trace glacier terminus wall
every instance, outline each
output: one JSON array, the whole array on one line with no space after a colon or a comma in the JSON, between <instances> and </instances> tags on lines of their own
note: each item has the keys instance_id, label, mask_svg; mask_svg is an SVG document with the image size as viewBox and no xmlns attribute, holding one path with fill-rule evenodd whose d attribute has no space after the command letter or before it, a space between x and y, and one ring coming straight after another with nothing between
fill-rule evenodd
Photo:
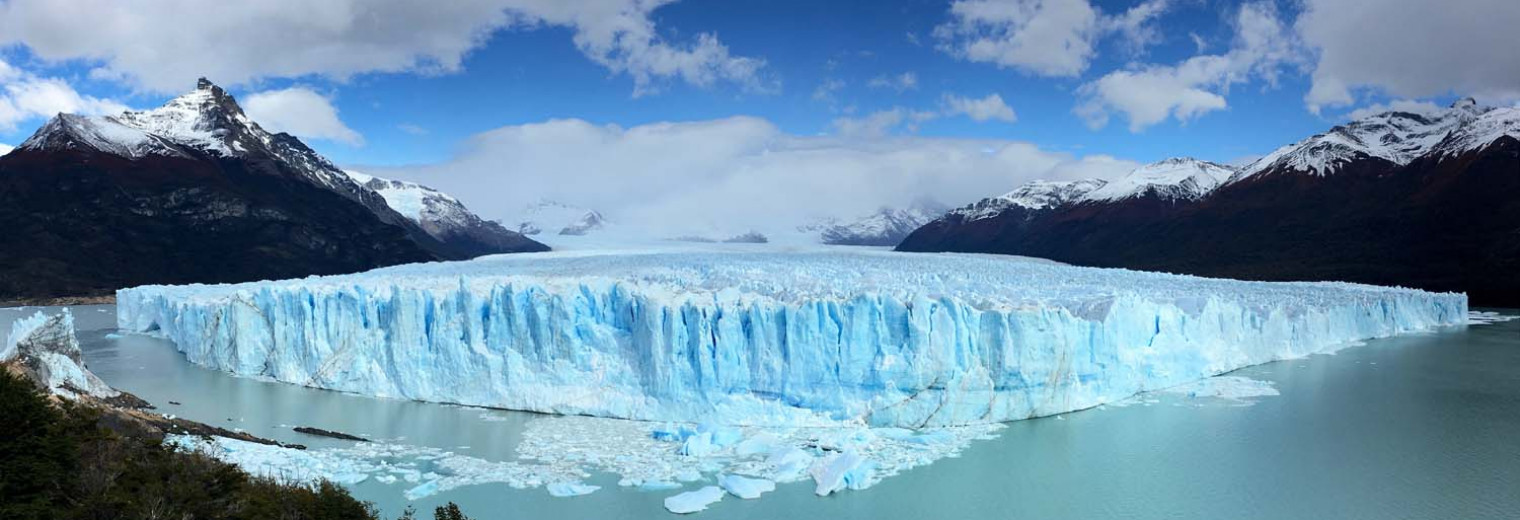
<instances>
[{"instance_id":1,"label":"glacier terminus wall","mask_svg":"<svg viewBox=\"0 0 1520 520\"><path fill-rule=\"evenodd\" d=\"M145 286L117 292L119 327L163 335L196 364L245 376L369 395L553 413L743 425L830 425L850 423L917 428L1003 421L1070 412L1256 364L1334 350L1360 340L1464 324L1468 306L1464 295L1338 283L1263 283L1071 266L1007 256L896 253L871 250L781 251L738 248L705 251L565 252L488 257L465 262L406 265L350 275L214 286Z\"/></svg>"}]
</instances>

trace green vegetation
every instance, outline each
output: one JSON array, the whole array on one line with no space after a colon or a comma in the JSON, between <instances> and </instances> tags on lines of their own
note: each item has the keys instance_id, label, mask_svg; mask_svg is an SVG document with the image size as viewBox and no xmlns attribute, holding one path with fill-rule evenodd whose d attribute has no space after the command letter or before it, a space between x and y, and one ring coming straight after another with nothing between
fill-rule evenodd
<instances>
[{"instance_id":1,"label":"green vegetation","mask_svg":"<svg viewBox=\"0 0 1520 520\"><path fill-rule=\"evenodd\" d=\"M312 488L251 476L236 467L204 456L173 451L145 435L135 435L123 423L105 427L100 411L70 403L52 403L28 381L0 367L0 470L0 518L11 520L95 519L376 520L380 518L372 505L353 498L343 488L324 482ZM434 512L437 520L468 520L452 502ZM401 518L412 519L410 510Z\"/></svg>"}]
</instances>

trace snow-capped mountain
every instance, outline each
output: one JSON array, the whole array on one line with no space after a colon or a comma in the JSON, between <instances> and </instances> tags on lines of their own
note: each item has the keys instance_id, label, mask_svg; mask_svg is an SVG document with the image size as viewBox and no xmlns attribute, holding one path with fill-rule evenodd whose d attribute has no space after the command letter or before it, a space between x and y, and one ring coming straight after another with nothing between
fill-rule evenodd
<instances>
[{"instance_id":1,"label":"snow-capped mountain","mask_svg":"<svg viewBox=\"0 0 1520 520\"><path fill-rule=\"evenodd\" d=\"M1520 108L1486 108L1465 99L1443 109L1381 113L1352 121L1279 149L1235 172L1227 166L1189 159L1173 159L1145 166L1119 180L1084 184L1037 182L952 212L912 232L899 246L899 250L1007 253L1043 257L1074 264L1154 270L1246 279L1354 281L1468 293L1477 304L1520 305Z\"/></svg>"},{"instance_id":2,"label":"snow-capped mountain","mask_svg":"<svg viewBox=\"0 0 1520 520\"><path fill-rule=\"evenodd\" d=\"M805 233L816 233L821 242L832 245L894 246L915 229L945 213L948 208L934 201L922 200L903 208L884 207L873 213L852 220L826 219L798 229Z\"/></svg>"},{"instance_id":3,"label":"snow-capped mountain","mask_svg":"<svg viewBox=\"0 0 1520 520\"><path fill-rule=\"evenodd\" d=\"M1203 197L1228 180L1237 172L1233 167L1191 158L1171 158L1140 167L1118 180L1106 183L1082 196L1081 201L1109 202L1146 196L1150 196L1169 201L1193 201Z\"/></svg>"},{"instance_id":4,"label":"snow-capped mountain","mask_svg":"<svg viewBox=\"0 0 1520 520\"><path fill-rule=\"evenodd\" d=\"M993 217L1013 208L1020 208L1026 210L1043 210L1061 206L1079 200L1087 194L1106 185L1106 181L1095 179L1087 179L1075 181L1048 181L1038 180L1027 183L1001 196L988 198L964 207L953 210L949 214L965 220L976 220Z\"/></svg>"},{"instance_id":5,"label":"snow-capped mountain","mask_svg":"<svg viewBox=\"0 0 1520 520\"><path fill-rule=\"evenodd\" d=\"M1431 151L1454 130L1464 127L1493 109L1478 106L1470 97L1455 103L1447 109L1418 113L1399 111L1385 112L1337 126L1326 132L1280 148L1241 169L1232 182L1255 176L1282 172L1321 175L1333 174L1342 166L1360 159L1378 159L1401 166Z\"/></svg>"},{"instance_id":6,"label":"snow-capped mountain","mask_svg":"<svg viewBox=\"0 0 1520 520\"><path fill-rule=\"evenodd\" d=\"M550 200L544 200L526 207L518 219L517 231L525 235L553 234L572 236L585 235L602 229L607 221L598 211L566 204Z\"/></svg>"},{"instance_id":7,"label":"snow-capped mountain","mask_svg":"<svg viewBox=\"0 0 1520 520\"><path fill-rule=\"evenodd\" d=\"M381 194L363 186L292 135L267 132L245 115L232 96L205 79L194 90L155 109L108 116L57 115L13 151L0 158L0 220L14 231L0 236L0 298L95 294L135 284L237 281L356 271L391 264L442 259L461 259L488 253L547 249L542 245L502 229L513 239L491 244L439 240L417 223L393 210Z\"/></svg>"},{"instance_id":8,"label":"snow-capped mountain","mask_svg":"<svg viewBox=\"0 0 1520 520\"><path fill-rule=\"evenodd\" d=\"M344 170L345 174L365 187L381 195L389 207L414 222L430 235L442 242L463 250L477 251L481 254L508 251L521 245L524 240L522 235L510 231L496 222L483 219L465 207L461 201L447 194L417 183L380 178L352 170Z\"/></svg>"}]
</instances>

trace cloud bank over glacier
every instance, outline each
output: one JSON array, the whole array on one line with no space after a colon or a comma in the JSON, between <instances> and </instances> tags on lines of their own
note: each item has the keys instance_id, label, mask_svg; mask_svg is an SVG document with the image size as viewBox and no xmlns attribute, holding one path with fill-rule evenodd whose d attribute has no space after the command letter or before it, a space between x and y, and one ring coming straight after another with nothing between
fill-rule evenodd
<instances>
[{"instance_id":1,"label":"cloud bank over glacier","mask_svg":"<svg viewBox=\"0 0 1520 520\"><path fill-rule=\"evenodd\" d=\"M908 136L891 137L807 136L788 133L766 120L749 116L702 121L664 122L627 127L567 119L502 127L473 136L452 160L437 164L396 168L364 167L378 175L421 182L455 195L486 218L511 218L526 205L545 198L598 210L623 225L665 230L670 233L788 228L812 217L857 217L886 205L901 207L925 197L949 204L965 204L1034 179L1114 178L1132 170L1138 163L1103 155L1080 155L1043 149L1033 143L993 139L957 139Z\"/></svg>"}]
</instances>

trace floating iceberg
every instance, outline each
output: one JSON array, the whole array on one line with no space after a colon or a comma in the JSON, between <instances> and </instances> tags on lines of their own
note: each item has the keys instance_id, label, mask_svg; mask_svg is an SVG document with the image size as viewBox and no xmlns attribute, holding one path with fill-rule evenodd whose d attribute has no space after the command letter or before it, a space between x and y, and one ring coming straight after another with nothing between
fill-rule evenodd
<instances>
[{"instance_id":1,"label":"floating iceberg","mask_svg":"<svg viewBox=\"0 0 1520 520\"><path fill-rule=\"evenodd\" d=\"M720 475L718 479L719 485L729 493L742 499L757 499L764 493L774 491L776 487L775 482L767 479L752 478L736 475Z\"/></svg>"},{"instance_id":2,"label":"floating iceberg","mask_svg":"<svg viewBox=\"0 0 1520 520\"><path fill-rule=\"evenodd\" d=\"M672 513L682 514L693 513L705 510L708 506L721 500L725 494L724 490L716 486L707 486L697 490L681 493L664 499L664 507Z\"/></svg>"},{"instance_id":3,"label":"floating iceberg","mask_svg":"<svg viewBox=\"0 0 1520 520\"><path fill-rule=\"evenodd\" d=\"M248 376L371 395L565 414L732 425L817 426L848 424L917 428L988 423L1065 413L1271 361L1328 351L1362 340L1467 322L1466 296L1339 283L1262 283L1070 266L1004 256L896 253L870 250L790 251L735 249L712 251L567 252L489 257L467 262L414 264L349 275L230 285L148 286L118 291L118 318L121 329L165 335L196 364Z\"/></svg>"}]
</instances>

